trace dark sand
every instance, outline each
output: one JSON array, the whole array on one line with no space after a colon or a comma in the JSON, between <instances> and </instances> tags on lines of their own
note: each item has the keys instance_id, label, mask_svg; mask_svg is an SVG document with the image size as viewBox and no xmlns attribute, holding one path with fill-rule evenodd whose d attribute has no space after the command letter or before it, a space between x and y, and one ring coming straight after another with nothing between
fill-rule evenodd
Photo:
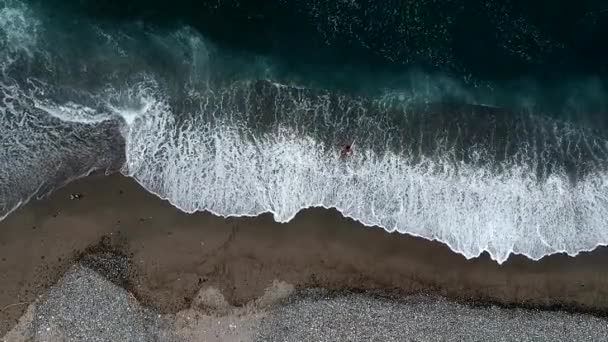
<instances>
[{"instance_id":1,"label":"dark sand","mask_svg":"<svg viewBox=\"0 0 608 342\"><path fill-rule=\"evenodd\" d=\"M124 253L130 260L127 281L122 284L143 303L166 313L187 308L201 287L216 286L231 304L240 305L258 297L277 279L301 287L321 287L333 290L373 291L403 294L424 292L442 295L459 301L548 308L560 308L604 314L608 311L608 250L603 248L573 258L563 255L554 255L535 262L520 256L511 257L504 265L495 264L487 255L468 261L442 244L399 234L389 234L379 228L370 228L343 217L334 210L316 209L304 210L289 224L275 223L270 215L253 218L220 218L207 213L185 214L144 190L131 179L115 176L92 176L72 183L43 200L31 202L0 223L0 337L10 329L32 301L59 278L83 253L108 248ZM82 193L83 199L69 200L72 193Z\"/></svg>"}]
</instances>

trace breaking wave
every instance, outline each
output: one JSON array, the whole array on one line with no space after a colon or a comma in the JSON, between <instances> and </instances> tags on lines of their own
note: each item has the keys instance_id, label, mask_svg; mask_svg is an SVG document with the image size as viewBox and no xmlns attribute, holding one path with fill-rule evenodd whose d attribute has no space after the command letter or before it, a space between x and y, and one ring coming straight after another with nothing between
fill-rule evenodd
<instances>
[{"instance_id":1,"label":"breaking wave","mask_svg":"<svg viewBox=\"0 0 608 342\"><path fill-rule=\"evenodd\" d=\"M352 99L264 82L240 85L225 93L204 98L205 107L187 119L177 119L169 106L159 100L156 108L136 119L127 132L126 161L122 173L134 178L146 188L186 212L206 210L222 216L253 216L270 211L278 222L288 222L303 208L315 207L336 208L343 214L365 224L441 241L470 259L486 251L496 260L503 263L511 253L524 254L535 259L557 252L577 253L608 241L608 208L606 166L608 147L605 139L567 125L526 115L505 117L493 109L469 106L416 108L409 111L403 107L392 108L381 102ZM346 160L339 158L339 141L355 138L355 155ZM481 118L495 122L488 126L474 127ZM396 120L404 120L399 129Z\"/></svg>"},{"instance_id":2,"label":"breaking wave","mask_svg":"<svg viewBox=\"0 0 608 342\"><path fill-rule=\"evenodd\" d=\"M0 214L2 218L33 196L42 196L63 183L97 170L118 170L187 213L206 210L222 216L253 216L270 211L278 222L289 222L301 209L312 207L334 208L363 224L440 241L470 259L487 251L495 261L503 262L514 252L535 259L560 251L573 255L608 243L608 139L603 128L545 112L546 108L522 99L503 84L492 84L493 90L466 87L458 78L446 74L411 71L401 78L400 87L365 93L318 86L324 81L290 81L295 73L281 73L274 58L219 49L191 27L157 30L135 23L108 25L83 19L73 22L42 15L44 9L15 1L0 1L0 45L3 54L0 84ZM582 79L573 82L594 90L597 98L604 98L603 81ZM566 99L571 106L589 100L590 92L579 98L573 90ZM341 145L353 143L355 153L347 159L339 157ZM403 58L404 50L397 51L390 58ZM336 30L327 40L344 33Z\"/></svg>"}]
</instances>

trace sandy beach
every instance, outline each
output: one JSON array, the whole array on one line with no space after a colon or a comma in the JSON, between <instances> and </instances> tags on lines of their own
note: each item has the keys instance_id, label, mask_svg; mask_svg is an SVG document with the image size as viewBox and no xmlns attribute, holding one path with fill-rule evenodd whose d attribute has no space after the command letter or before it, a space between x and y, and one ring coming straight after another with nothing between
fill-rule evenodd
<instances>
[{"instance_id":1,"label":"sandy beach","mask_svg":"<svg viewBox=\"0 0 608 342\"><path fill-rule=\"evenodd\" d=\"M603 316L608 312L608 249L603 247L574 257L556 254L534 262L522 256L514 256L500 266L485 255L468 261L442 244L400 234L389 234L379 228L367 227L343 217L336 210L312 209L303 211L288 224L277 224L269 214L254 218L222 218L206 213L185 214L146 191L132 180L118 175L107 176L93 175L72 183L41 200L35 200L14 212L0 224L0 337L15 326L30 304L50 288L78 261L129 292L146 308L162 314L174 314L190 308L203 288L217 288L229 305L238 307L260 298L273 283L283 282L299 290L321 288L331 292L374 293L385 295L425 295L442 296L451 301L482 306L497 304L501 306L573 311ZM82 195L78 200L70 197L75 194Z\"/></svg>"}]
</instances>

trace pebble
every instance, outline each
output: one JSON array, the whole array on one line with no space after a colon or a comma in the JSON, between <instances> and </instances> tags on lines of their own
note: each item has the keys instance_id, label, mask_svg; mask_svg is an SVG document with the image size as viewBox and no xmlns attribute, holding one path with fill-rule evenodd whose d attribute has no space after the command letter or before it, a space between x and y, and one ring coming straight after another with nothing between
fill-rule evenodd
<instances>
[{"instance_id":1,"label":"pebble","mask_svg":"<svg viewBox=\"0 0 608 342\"><path fill-rule=\"evenodd\" d=\"M457 342L466 341L608 341L608 320L588 315L491 307L483 308L454 303L441 298L421 296L414 296L401 299L391 299L357 294L337 296L331 296L323 291L308 291L285 305L278 307L262 321L257 337L258 341L300 342L305 341L413 341L419 342L452 341Z\"/></svg>"},{"instance_id":2,"label":"pebble","mask_svg":"<svg viewBox=\"0 0 608 342\"><path fill-rule=\"evenodd\" d=\"M267 308L254 331L253 341L267 342L340 341L364 342L377 341L433 341L497 341L501 342L512 341L608 341L608 320L590 315L493 307L474 307L449 301L440 297L416 296L401 298L390 298L361 294L347 294L335 295L323 290L305 290L293 295L283 302ZM93 341L145 341L176 342L184 339L175 333L175 321L143 307L125 290L89 268L79 265L71 268L58 283L43 296L35 307L33 319L25 325L26 341ZM242 327L231 322L225 325L226 330L235 333ZM201 325L195 335L208 337ZM195 321L186 316L195 329Z\"/></svg>"},{"instance_id":3,"label":"pebble","mask_svg":"<svg viewBox=\"0 0 608 342\"><path fill-rule=\"evenodd\" d=\"M26 340L31 341L89 341L94 342L117 341L154 341L158 329L155 324L149 324L155 321L147 319L149 314L142 310L137 302L131 299L128 292L118 287L97 273L87 268L80 266L75 266L68 271L56 286L51 287L41 303L36 308L34 318L26 329L27 333Z\"/></svg>"}]
</instances>

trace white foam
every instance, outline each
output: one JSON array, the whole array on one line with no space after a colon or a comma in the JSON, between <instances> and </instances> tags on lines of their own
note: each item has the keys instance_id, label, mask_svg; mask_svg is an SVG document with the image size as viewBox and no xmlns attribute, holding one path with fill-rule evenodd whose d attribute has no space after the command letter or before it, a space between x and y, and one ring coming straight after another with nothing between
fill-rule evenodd
<instances>
[{"instance_id":1,"label":"white foam","mask_svg":"<svg viewBox=\"0 0 608 342\"><path fill-rule=\"evenodd\" d=\"M245 133L238 123L213 125L194 119L186 125L177 125L168 106L161 101L129 128L124 174L133 177L147 189L186 212L206 210L222 216L254 216L270 211L278 222L290 221L301 209L313 207L335 208L345 215L368 225L440 241L470 259L486 251L500 264L512 253L523 254L534 259L562 251L572 255L608 243L608 178L605 173L593 174L573 186L565 175L557 173L542 181L537 180L531 170L504 164L505 172L498 175L486 169L450 162L449 158L423 159L421 163L414 164L404 156L392 153L379 156L370 151L358 150L349 161L341 161L336 150L284 127L258 138L244 139Z\"/></svg>"},{"instance_id":2,"label":"white foam","mask_svg":"<svg viewBox=\"0 0 608 342\"><path fill-rule=\"evenodd\" d=\"M154 79L145 74L141 76L143 80L134 86L119 90L110 87L104 90L102 97L102 101L106 107L112 111L116 115L120 116L129 127L135 122L135 120L146 113L153 111L153 107L157 103L155 96L158 86Z\"/></svg>"},{"instance_id":3,"label":"white foam","mask_svg":"<svg viewBox=\"0 0 608 342\"><path fill-rule=\"evenodd\" d=\"M12 0L0 0L0 46L3 56L2 62L10 61L14 60L15 56L8 56L12 54L19 52L23 52L31 57L38 40L38 35L40 23L33 15L30 8L20 1Z\"/></svg>"},{"instance_id":4,"label":"white foam","mask_svg":"<svg viewBox=\"0 0 608 342\"><path fill-rule=\"evenodd\" d=\"M35 100L35 107L44 111L50 115L65 122L83 123L87 124L96 123L107 120L112 119L112 116L107 113L101 113L89 107L78 104L72 102L68 102L64 104L57 104L47 101Z\"/></svg>"},{"instance_id":5,"label":"white foam","mask_svg":"<svg viewBox=\"0 0 608 342\"><path fill-rule=\"evenodd\" d=\"M118 108L110 105L109 108L115 113L122 117L127 124L127 125L131 125L138 117L142 115L149 110L149 105L145 103L142 107L138 108Z\"/></svg>"}]
</instances>

